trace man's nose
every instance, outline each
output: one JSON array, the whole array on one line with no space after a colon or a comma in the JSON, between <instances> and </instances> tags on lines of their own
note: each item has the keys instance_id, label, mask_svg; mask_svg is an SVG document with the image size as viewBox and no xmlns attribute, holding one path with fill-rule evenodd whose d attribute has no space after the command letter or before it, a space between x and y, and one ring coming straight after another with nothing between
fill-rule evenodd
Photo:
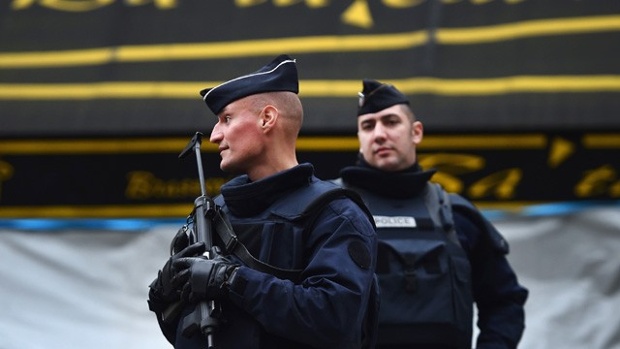
<instances>
[{"instance_id":1,"label":"man's nose","mask_svg":"<svg viewBox=\"0 0 620 349\"><path fill-rule=\"evenodd\" d=\"M375 140L380 139L382 140L385 139L386 135L385 128L379 123L377 124L376 124L373 130L373 135Z\"/></svg>"},{"instance_id":2,"label":"man's nose","mask_svg":"<svg viewBox=\"0 0 620 349\"><path fill-rule=\"evenodd\" d=\"M222 141L223 135L218 126L219 124L219 123L214 126L210 135L210 142L213 143L218 143Z\"/></svg>"}]
</instances>

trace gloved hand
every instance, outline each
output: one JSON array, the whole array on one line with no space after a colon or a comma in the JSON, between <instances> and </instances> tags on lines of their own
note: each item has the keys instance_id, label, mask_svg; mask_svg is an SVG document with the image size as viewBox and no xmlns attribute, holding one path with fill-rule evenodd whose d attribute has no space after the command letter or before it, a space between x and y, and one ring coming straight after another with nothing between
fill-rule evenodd
<instances>
[{"instance_id":1,"label":"gloved hand","mask_svg":"<svg viewBox=\"0 0 620 349\"><path fill-rule=\"evenodd\" d=\"M160 312L169 304L181 300L182 288L186 282L187 278L185 275L181 275L178 270L174 267L174 262L178 259L201 255L205 250L205 246L203 242L198 242L184 248L170 257L162 269L158 273L158 277L150 284L149 301L148 301L150 310Z\"/></svg>"},{"instance_id":2,"label":"gloved hand","mask_svg":"<svg viewBox=\"0 0 620 349\"><path fill-rule=\"evenodd\" d=\"M217 300L226 297L234 274L240 265L227 257L218 254L212 259L208 259L204 257L194 257L180 258L173 262L173 267L178 270L181 279L187 274L187 281L183 289L182 298L190 302L194 302L202 300Z\"/></svg>"},{"instance_id":3,"label":"gloved hand","mask_svg":"<svg viewBox=\"0 0 620 349\"><path fill-rule=\"evenodd\" d=\"M172 240L170 244L170 256L176 254L190 245L195 243L192 232L192 227L183 226L185 227L180 228Z\"/></svg>"}]
</instances>

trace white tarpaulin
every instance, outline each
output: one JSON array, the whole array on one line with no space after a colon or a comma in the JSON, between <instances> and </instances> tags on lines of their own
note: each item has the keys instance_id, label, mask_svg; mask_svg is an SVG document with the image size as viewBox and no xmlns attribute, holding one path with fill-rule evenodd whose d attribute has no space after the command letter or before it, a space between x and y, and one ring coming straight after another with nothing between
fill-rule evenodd
<instances>
[{"instance_id":1,"label":"white tarpaulin","mask_svg":"<svg viewBox=\"0 0 620 349\"><path fill-rule=\"evenodd\" d=\"M154 315L148 311L146 301L147 287L167 258L169 243L180 225L155 225L144 229L128 231L81 229L63 229L51 231L38 231L7 228L0 231L0 349L50 349L171 348L160 332ZM520 282L531 291L526 307L526 330L519 349L620 349L620 209L616 206L550 216L517 216L498 219L494 221L511 245L510 260L518 274Z\"/></svg>"}]
</instances>

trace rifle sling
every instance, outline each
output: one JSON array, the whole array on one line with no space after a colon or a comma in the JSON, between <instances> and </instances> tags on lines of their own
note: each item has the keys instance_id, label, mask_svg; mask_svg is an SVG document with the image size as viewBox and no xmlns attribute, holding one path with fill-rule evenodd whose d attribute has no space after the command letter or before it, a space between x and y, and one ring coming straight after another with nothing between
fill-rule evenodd
<instances>
[{"instance_id":1,"label":"rifle sling","mask_svg":"<svg viewBox=\"0 0 620 349\"><path fill-rule=\"evenodd\" d=\"M249 267L256 270L270 274L282 279L286 279L297 283L303 269L284 269L263 262L252 256L245 246L238 238L234 232L230 223L226 217L218 210L215 215L214 224L215 222L215 230L223 243L226 251L233 254L239 258Z\"/></svg>"}]
</instances>

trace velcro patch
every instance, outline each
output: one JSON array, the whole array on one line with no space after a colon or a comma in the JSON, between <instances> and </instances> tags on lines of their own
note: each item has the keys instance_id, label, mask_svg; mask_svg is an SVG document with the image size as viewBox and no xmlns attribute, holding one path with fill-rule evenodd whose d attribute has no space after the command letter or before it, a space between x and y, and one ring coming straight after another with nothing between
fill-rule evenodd
<instances>
[{"instance_id":1,"label":"velcro patch","mask_svg":"<svg viewBox=\"0 0 620 349\"><path fill-rule=\"evenodd\" d=\"M377 228L413 228L417 227L416 218L409 216L378 216L373 216Z\"/></svg>"},{"instance_id":2,"label":"velcro patch","mask_svg":"<svg viewBox=\"0 0 620 349\"><path fill-rule=\"evenodd\" d=\"M349 242L348 249L349 254L354 262L362 269L366 269L370 268L371 264L371 258L370 253L368 249L365 244L358 240Z\"/></svg>"}]
</instances>

